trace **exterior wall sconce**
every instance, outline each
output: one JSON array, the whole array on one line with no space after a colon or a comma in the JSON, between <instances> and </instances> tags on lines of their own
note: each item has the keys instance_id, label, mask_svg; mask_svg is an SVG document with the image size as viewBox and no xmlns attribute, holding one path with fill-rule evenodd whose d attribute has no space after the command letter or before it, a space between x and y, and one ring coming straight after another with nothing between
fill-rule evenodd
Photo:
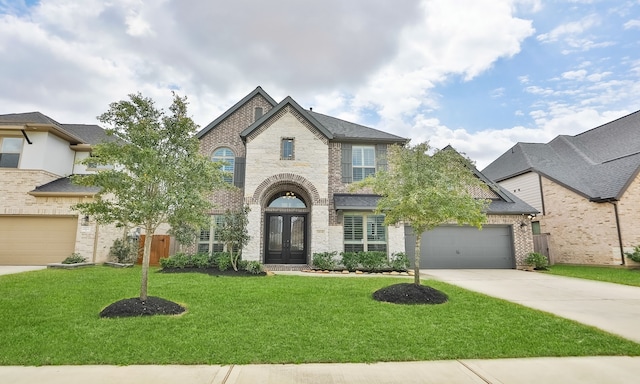
<instances>
[{"instance_id":1,"label":"exterior wall sconce","mask_svg":"<svg viewBox=\"0 0 640 384\"><path fill-rule=\"evenodd\" d=\"M85 215L81 220L81 226L89 226L89 221L90 219L88 215Z\"/></svg>"}]
</instances>

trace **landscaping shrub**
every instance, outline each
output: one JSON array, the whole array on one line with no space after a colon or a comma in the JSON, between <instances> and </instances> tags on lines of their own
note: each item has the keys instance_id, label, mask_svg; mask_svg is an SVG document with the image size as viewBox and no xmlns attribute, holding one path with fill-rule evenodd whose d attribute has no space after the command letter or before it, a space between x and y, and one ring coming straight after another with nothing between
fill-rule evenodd
<instances>
[{"instance_id":1,"label":"landscaping shrub","mask_svg":"<svg viewBox=\"0 0 640 384\"><path fill-rule=\"evenodd\" d=\"M401 252L397 253L392 254L391 259L389 263L389 265L393 270L398 271L406 271L410 267L410 263L408 258L405 253Z\"/></svg>"},{"instance_id":2,"label":"landscaping shrub","mask_svg":"<svg viewBox=\"0 0 640 384\"><path fill-rule=\"evenodd\" d=\"M124 239L115 239L110 249L110 256L116 260L116 262L126 264L133 263L137 258L137 253L138 249L138 245Z\"/></svg>"},{"instance_id":3,"label":"landscaping shrub","mask_svg":"<svg viewBox=\"0 0 640 384\"><path fill-rule=\"evenodd\" d=\"M78 253L72 253L72 254L62 261L62 264L74 264L83 263L87 261L87 259L83 257Z\"/></svg>"},{"instance_id":4,"label":"landscaping shrub","mask_svg":"<svg viewBox=\"0 0 640 384\"><path fill-rule=\"evenodd\" d=\"M231 259L231 255L227 252L217 252L219 253L214 253L213 257L215 261L215 263L220 271L224 271L228 269L232 266Z\"/></svg>"},{"instance_id":5,"label":"landscaping shrub","mask_svg":"<svg viewBox=\"0 0 640 384\"><path fill-rule=\"evenodd\" d=\"M363 269L369 271L374 271L382 269L387 266L388 262L387 256L385 252L373 251L369 251L367 252L359 252L358 254L360 263Z\"/></svg>"},{"instance_id":6,"label":"landscaping shrub","mask_svg":"<svg viewBox=\"0 0 640 384\"><path fill-rule=\"evenodd\" d=\"M313 265L317 268L325 270L332 270L336 268L336 264L335 257L338 253L334 251L335 252L329 252L313 253Z\"/></svg>"},{"instance_id":7,"label":"landscaping shrub","mask_svg":"<svg viewBox=\"0 0 640 384\"><path fill-rule=\"evenodd\" d=\"M343 252L341 255L342 257L340 262L342 266L346 269L352 271L357 269L359 265L359 257L357 252Z\"/></svg>"},{"instance_id":8,"label":"landscaping shrub","mask_svg":"<svg viewBox=\"0 0 640 384\"><path fill-rule=\"evenodd\" d=\"M634 251L632 252L625 252L625 255L635 262L640 262L640 245L634 247Z\"/></svg>"},{"instance_id":9,"label":"landscaping shrub","mask_svg":"<svg viewBox=\"0 0 640 384\"><path fill-rule=\"evenodd\" d=\"M546 270L549 264L548 260L546 256L536 252L531 252L533 253L529 253L525 260L526 264L534 267L535 269L540 270Z\"/></svg>"},{"instance_id":10,"label":"landscaping shrub","mask_svg":"<svg viewBox=\"0 0 640 384\"><path fill-rule=\"evenodd\" d=\"M213 266L213 257L206 253L198 253L200 254L195 254L190 257L190 263L192 267L199 268L209 268Z\"/></svg>"},{"instance_id":11,"label":"landscaping shrub","mask_svg":"<svg viewBox=\"0 0 640 384\"><path fill-rule=\"evenodd\" d=\"M263 268L261 263L258 261L247 261L245 266L244 269L250 273L253 274L259 274L263 272Z\"/></svg>"},{"instance_id":12,"label":"landscaping shrub","mask_svg":"<svg viewBox=\"0 0 640 384\"><path fill-rule=\"evenodd\" d=\"M192 266L189 255L184 253L178 253L173 255L168 258L162 258L159 260L162 268L178 268L180 269L190 267Z\"/></svg>"}]
</instances>

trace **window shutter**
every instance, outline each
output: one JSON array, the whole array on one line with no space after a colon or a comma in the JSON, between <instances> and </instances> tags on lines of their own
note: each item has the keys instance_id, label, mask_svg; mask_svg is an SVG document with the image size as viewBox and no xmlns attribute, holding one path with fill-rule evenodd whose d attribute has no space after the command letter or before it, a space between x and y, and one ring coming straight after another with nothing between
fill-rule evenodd
<instances>
[{"instance_id":1,"label":"window shutter","mask_svg":"<svg viewBox=\"0 0 640 384\"><path fill-rule=\"evenodd\" d=\"M388 170L387 169L387 145L385 144L376 144L376 162L377 162L376 166L377 170L384 171Z\"/></svg>"},{"instance_id":2,"label":"window shutter","mask_svg":"<svg viewBox=\"0 0 640 384\"><path fill-rule=\"evenodd\" d=\"M348 144L342 143L341 148L342 148L341 155L342 179L342 183L352 183L353 179L352 160L352 145Z\"/></svg>"},{"instance_id":3,"label":"window shutter","mask_svg":"<svg viewBox=\"0 0 640 384\"><path fill-rule=\"evenodd\" d=\"M235 159L234 176L234 185L239 188L244 188L245 172L245 158L243 157L236 157Z\"/></svg>"}]
</instances>

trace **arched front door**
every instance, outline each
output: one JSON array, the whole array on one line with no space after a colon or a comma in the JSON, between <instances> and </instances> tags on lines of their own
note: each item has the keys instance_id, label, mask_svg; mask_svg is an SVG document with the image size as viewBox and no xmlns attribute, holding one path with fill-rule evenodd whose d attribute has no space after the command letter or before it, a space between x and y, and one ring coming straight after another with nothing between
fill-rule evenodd
<instances>
[{"instance_id":1,"label":"arched front door","mask_svg":"<svg viewBox=\"0 0 640 384\"><path fill-rule=\"evenodd\" d=\"M306 203L302 199L291 192L284 192L274 196L269 205L269 209L265 214L265 264L307 264L307 237L308 215L306 212Z\"/></svg>"}]
</instances>

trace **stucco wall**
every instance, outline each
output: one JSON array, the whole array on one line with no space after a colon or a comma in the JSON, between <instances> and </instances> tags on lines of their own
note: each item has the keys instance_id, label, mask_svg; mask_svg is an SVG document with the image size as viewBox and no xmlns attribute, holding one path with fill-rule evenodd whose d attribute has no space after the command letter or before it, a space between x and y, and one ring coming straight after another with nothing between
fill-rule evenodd
<instances>
[{"instance_id":1,"label":"stucco wall","mask_svg":"<svg viewBox=\"0 0 640 384\"><path fill-rule=\"evenodd\" d=\"M617 233L614 208L613 204L589 202L588 199L542 176L542 182L546 214L540 218L541 232L550 233L549 244L549 249L552 259L557 263L612 265L621 263L620 251Z\"/></svg>"}]
</instances>

